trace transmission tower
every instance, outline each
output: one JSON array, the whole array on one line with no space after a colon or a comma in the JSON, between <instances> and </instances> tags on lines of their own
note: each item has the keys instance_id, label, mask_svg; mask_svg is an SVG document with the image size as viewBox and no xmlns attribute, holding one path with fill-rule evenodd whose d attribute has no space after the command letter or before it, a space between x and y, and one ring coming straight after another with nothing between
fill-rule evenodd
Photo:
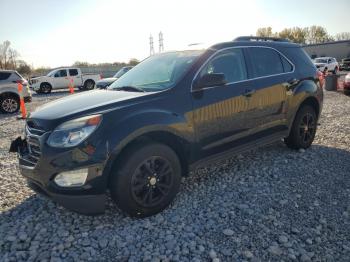
<instances>
[{"instance_id":1,"label":"transmission tower","mask_svg":"<svg viewBox=\"0 0 350 262\"><path fill-rule=\"evenodd\" d=\"M150 56L154 55L154 48L153 37L151 34L149 40L151 41L149 42L150 46Z\"/></svg>"},{"instance_id":2,"label":"transmission tower","mask_svg":"<svg viewBox=\"0 0 350 262\"><path fill-rule=\"evenodd\" d=\"M163 52L164 50L163 37L163 33L161 32L159 32L159 53Z\"/></svg>"}]
</instances>

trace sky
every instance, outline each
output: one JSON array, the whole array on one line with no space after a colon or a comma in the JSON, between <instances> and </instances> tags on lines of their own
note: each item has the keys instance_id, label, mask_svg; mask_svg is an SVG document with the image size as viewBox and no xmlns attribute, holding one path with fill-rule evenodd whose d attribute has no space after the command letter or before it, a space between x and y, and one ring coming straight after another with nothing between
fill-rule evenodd
<instances>
[{"instance_id":1,"label":"sky","mask_svg":"<svg viewBox=\"0 0 350 262\"><path fill-rule=\"evenodd\" d=\"M191 43L201 43L208 45L233 39L238 36L247 35L254 35L259 27L271 26L274 31L279 31L286 27L319 25L325 27L330 35L334 35L341 32L350 32L350 23L344 22L344 17L348 17L350 6L350 0L337 0L332 2L322 0L314 1L296 0L290 1L264 0L246 0L242 1L226 0L191 0L76 0L29 0L0 0L0 43L6 40L11 41L11 46L19 52L22 59L35 67L54 67L71 65L76 61L82 61L92 63L115 62L126 62L133 58L141 60L149 56L149 36L153 34L155 51L158 52L158 35L161 30L164 38L164 51L184 49Z\"/></svg>"}]
</instances>

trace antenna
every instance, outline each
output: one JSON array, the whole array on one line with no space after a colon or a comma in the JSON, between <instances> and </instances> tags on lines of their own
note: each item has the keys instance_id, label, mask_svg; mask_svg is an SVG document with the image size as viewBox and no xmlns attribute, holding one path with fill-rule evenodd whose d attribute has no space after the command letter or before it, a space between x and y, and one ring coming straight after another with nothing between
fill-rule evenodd
<instances>
[{"instance_id":1,"label":"antenna","mask_svg":"<svg viewBox=\"0 0 350 262\"><path fill-rule=\"evenodd\" d=\"M161 32L159 32L159 53L163 52L164 50L163 37L163 33Z\"/></svg>"},{"instance_id":2,"label":"antenna","mask_svg":"<svg viewBox=\"0 0 350 262\"><path fill-rule=\"evenodd\" d=\"M153 37L151 34L149 40L151 41L149 42L150 46L150 56L154 55L154 48L153 41Z\"/></svg>"}]
</instances>

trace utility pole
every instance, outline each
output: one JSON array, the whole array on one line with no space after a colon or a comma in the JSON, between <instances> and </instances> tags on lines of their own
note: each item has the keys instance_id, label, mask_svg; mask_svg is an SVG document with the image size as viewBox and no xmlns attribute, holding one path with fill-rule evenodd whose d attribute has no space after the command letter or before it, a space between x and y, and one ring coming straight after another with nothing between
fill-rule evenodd
<instances>
[{"instance_id":1,"label":"utility pole","mask_svg":"<svg viewBox=\"0 0 350 262\"><path fill-rule=\"evenodd\" d=\"M153 37L151 34L149 40L151 41L149 42L150 46L150 56L154 55L154 48L153 41Z\"/></svg>"},{"instance_id":2,"label":"utility pole","mask_svg":"<svg viewBox=\"0 0 350 262\"><path fill-rule=\"evenodd\" d=\"M163 35L163 33L161 32L159 32L159 53L163 52L164 50Z\"/></svg>"}]
</instances>

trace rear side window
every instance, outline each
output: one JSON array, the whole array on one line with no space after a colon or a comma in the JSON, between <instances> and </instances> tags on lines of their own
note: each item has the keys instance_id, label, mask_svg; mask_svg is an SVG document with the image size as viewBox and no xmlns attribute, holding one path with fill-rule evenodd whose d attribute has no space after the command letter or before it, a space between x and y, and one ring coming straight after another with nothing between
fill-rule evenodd
<instances>
[{"instance_id":1,"label":"rear side window","mask_svg":"<svg viewBox=\"0 0 350 262\"><path fill-rule=\"evenodd\" d=\"M280 55L280 58L282 62L283 66L284 72L289 72L293 71L293 65L284 57Z\"/></svg>"},{"instance_id":2,"label":"rear side window","mask_svg":"<svg viewBox=\"0 0 350 262\"><path fill-rule=\"evenodd\" d=\"M5 80L9 78L11 74L10 72L0 72L0 80Z\"/></svg>"},{"instance_id":3,"label":"rear side window","mask_svg":"<svg viewBox=\"0 0 350 262\"><path fill-rule=\"evenodd\" d=\"M230 83L245 80L247 79L247 75L244 57L241 49L235 48L236 49L226 50L221 52L211 59L208 63L203 69L200 74L201 77L205 74L218 73L223 73L227 82Z\"/></svg>"},{"instance_id":4,"label":"rear side window","mask_svg":"<svg viewBox=\"0 0 350 262\"><path fill-rule=\"evenodd\" d=\"M254 48L248 48L252 67L253 70L252 75L253 73L253 78L260 77L261 77L283 73L284 73L284 70L282 62L279 53L278 54L275 50L268 48L256 48L252 47Z\"/></svg>"},{"instance_id":5,"label":"rear side window","mask_svg":"<svg viewBox=\"0 0 350 262\"><path fill-rule=\"evenodd\" d=\"M74 76L78 75L78 70L76 69L69 69L69 74L70 76Z\"/></svg>"}]
</instances>

